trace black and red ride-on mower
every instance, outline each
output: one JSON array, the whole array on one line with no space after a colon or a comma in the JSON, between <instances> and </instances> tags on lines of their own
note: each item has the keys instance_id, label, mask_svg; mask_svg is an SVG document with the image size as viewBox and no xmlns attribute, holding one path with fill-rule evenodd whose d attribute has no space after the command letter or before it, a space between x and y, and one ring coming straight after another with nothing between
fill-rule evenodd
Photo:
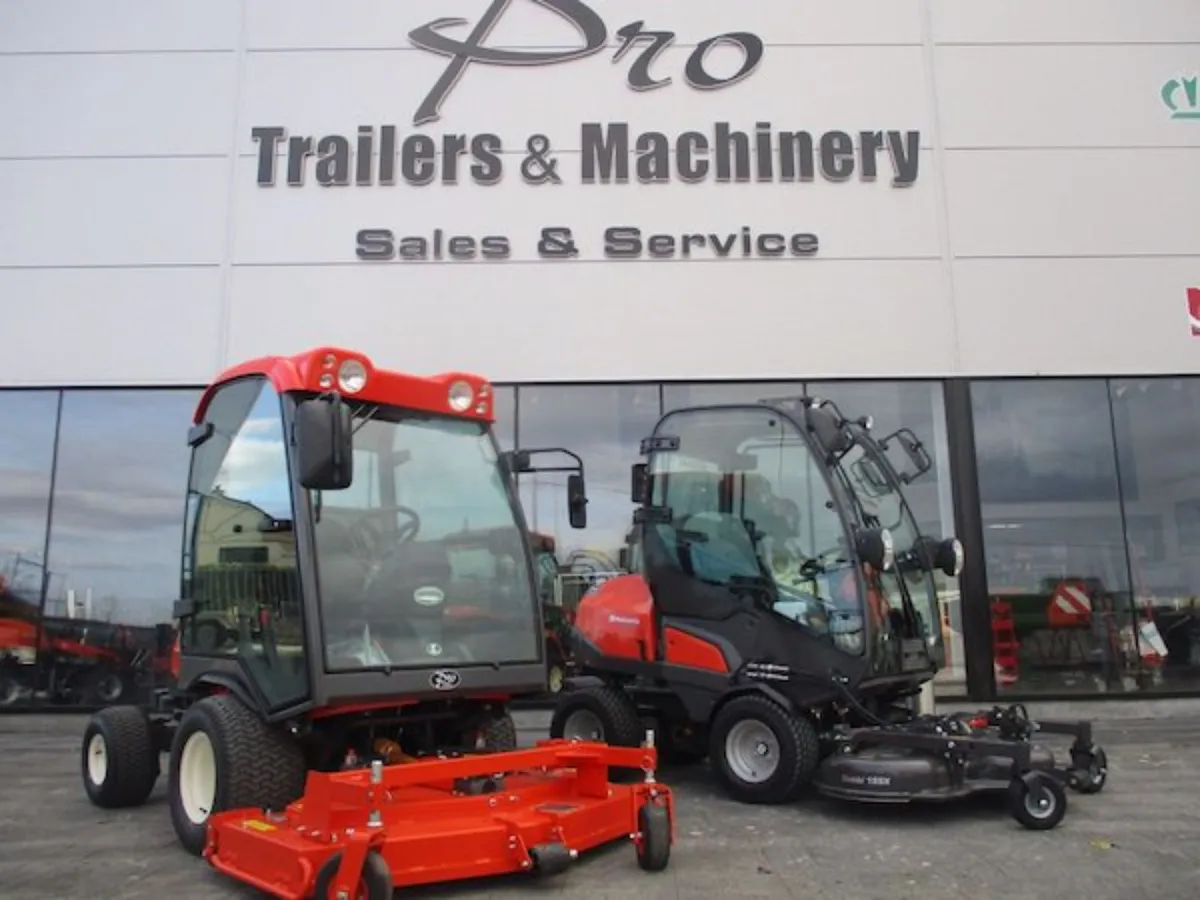
<instances>
[{"instance_id":1,"label":"black and red ride-on mower","mask_svg":"<svg viewBox=\"0 0 1200 900\"><path fill-rule=\"evenodd\" d=\"M857 801L948 799L981 790L1008 790L1013 815L1029 828L1057 825L1066 807L1064 782L1082 791L1098 791L1107 775L1103 752L1092 746L1089 723L1030 723L1020 709L969 716L922 717L914 709L923 684L931 680L944 656L934 570L956 577L964 561L959 541L922 535L904 495L904 485L930 469L932 462L912 433L904 429L877 442L868 419L848 421L834 405L804 397L751 404L683 409L667 414L641 446L647 462L633 466L634 531L630 539L634 573L610 580L580 602L572 639L580 677L570 681L552 718L551 734L633 745L649 724L657 730L659 751L669 760L708 759L729 795L744 802L786 802L810 785L826 795ZM1048 751L1031 743L1038 730L1074 734L1070 766L1059 769ZM903 474L887 455L889 446L908 455Z\"/></svg>"},{"instance_id":2,"label":"black and red ride-on mower","mask_svg":"<svg viewBox=\"0 0 1200 900\"><path fill-rule=\"evenodd\" d=\"M111 707L92 717L83 740L82 769L88 797L103 808L144 803L160 776L160 755L167 754L169 812L182 845L223 872L280 898L390 897L396 887L515 872L557 874L588 849L631 836L642 868L661 871L668 863L673 836L672 793L654 779L657 755L651 738L627 748L592 742L547 741L519 750L508 701L547 690L543 624L524 519L514 489L512 473L533 470L530 450L500 454L492 435L492 389L482 378L456 373L425 379L377 369L360 354L323 348L297 357L259 359L227 371L204 393L189 438L193 451L187 504L175 690L159 694L155 708ZM587 502L579 458L575 462L567 490L570 524L584 528ZM254 578L216 577L225 565L250 565ZM215 619L237 623L215 644L214 630L195 627ZM610 783L609 768L641 772L635 784Z\"/></svg>"}]
</instances>

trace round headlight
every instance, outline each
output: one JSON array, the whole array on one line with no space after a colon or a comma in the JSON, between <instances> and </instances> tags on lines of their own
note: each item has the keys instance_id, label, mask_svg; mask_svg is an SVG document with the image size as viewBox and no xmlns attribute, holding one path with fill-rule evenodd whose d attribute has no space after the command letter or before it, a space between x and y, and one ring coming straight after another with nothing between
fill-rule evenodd
<instances>
[{"instance_id":1,"label":"round headlight","mask_svg":"<svg viewBox=\"0 0 1200 900\"><path fill-rule=\"evenodd\" d=\"M451 408L457 412L463 412L470 408L474 400L474 392L470 384L464 381L457 381L450 385L448 396L448 402Z\"/></svg>"},{"instance_id":2,"label":"round headlight","mask_svg":"<svg viewBox=\"0 0 1200 900\"><path fill-rule=\"evenodd\" d=\"M893 537L888 529L885 528L880 530L880 536L884 551L883 556L883 563L882 567L884 571L888 571L892 569L895 558L895 549Z\"/></svg>"},{"instance_id":3,"label":"round headlight","mask_svg":"<svg viewBox=\"0 0 1200 900\"><path fill-rule=\"evenodd\" d=\"M962 572L965 561L965 554L961 542L956 538L951 538L945 542L947 546L945 553L946 558L942 567L944 573L950 577L956 577Z\"/></svg>"},{"instance_id":4,"label":"round headlight","mask_svg":"<svg viewBox=\"0 0 1200 900\"><path fill-rule=\"evenodd\" d=\"M353 394L362 390L367 380L367 374L365 366L359 361L351 359L343 362L338 370L338 383L341 390L346 393Z\"/></svg>"}]
</instances>

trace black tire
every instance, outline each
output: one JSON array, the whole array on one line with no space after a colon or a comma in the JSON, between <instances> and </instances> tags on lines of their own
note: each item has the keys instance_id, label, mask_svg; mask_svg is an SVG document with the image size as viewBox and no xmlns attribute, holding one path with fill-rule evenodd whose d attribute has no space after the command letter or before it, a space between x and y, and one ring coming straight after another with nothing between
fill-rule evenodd
<instances>
[{"instance_id":1,"label":"black tire","mask_svg":"<svg viewBox=\"0 0 1200 900\"><path fill-rule=\"evenodd\" d=\"M6 708L14 706L18 704L22 697L21 683L17 678L9 675L0 675L0 708Z\"/></svg>"},{"instance_id":2,"label":"black tire","mask_svg":"<svg viewBox=\"0 0 1200 900\"><path fill-rule=\"evenodd\" d=\"M808 718L791 714L780 705L762 695L752 694L735 698L721 707L714 718L710 732L709 756L715 773L730 797L742 803L770 804L787 802L794 799L810 781L817 767L820 751L818 736L815 727ZM764 726L771 732L778 747L778 757L773 770L758 781L747 779L735 770L736 763L731 762L729 746L731 733L742 724L755 722Z\"/></svg>"},{"instance_id":3,"label":"black tire","mask_svg":"<svg viewBox=\"0 0 1200 900\"><path fill-rule=\"evenodd\" d=\"M644 732L637 710L630 698L622 691L607 685L596 685L565 693L558 701L550 725L550 737L555 738L573 738L597 740L613 746L636 747L641 745ZM585 722L593 726L587 734L579 732L580 723Z\"/></svg>"},{"instance_id":4,"label":"black tire","mask_svg":"<svg viewBox=\"0 0 1200 900\"><path fill-rule=\"evenodd\" d=\"M637 847L637 858L640 868L649 872L660 872L666 869L669 862L671 851L671 823L667 805L651 801L638 811L638 825L642 840Z\"/></svg>"},{"instance_id":5,"label":"black tire","mask_svg":"<svg viewBox=\"0 0 1200 900\"><path fill-rule=\"evenodd\" d=\"M518 743L518 737L515 722L510 714L506 713L492 720L484 727L481 738L484 751L503 752L517 749Z\"/></svg>"},{"instance_id":6,"label":"black tire","mask_svg":"<svg viewBox=\"0 0 1200 900\"><path fill-rule=\"evenodd\" d=\"M1079 793L1087 795L1100 793L1107 783L1108 766L1106 754L1102 748L1093 745L1084 752L1072 751L1072 770L1069 777L1069 785Z\"/></svg>"},{"instance_id":7,"label":"black tire","mask_svg":"<svg viewBox=\"0 0 1200 900\"><path fill-rule=\"evenodd\" d=\"M391 872L384 858L376 851L369 851L365 861L361 879L355 897L364 900L392 900L394 888ZM336 900L331 888L341 861L341 852L331 856L319 870L315 880L313 900Z\"/></svg>"},{"instance_id":8,"label":"black tire","mask_svg":"<svg viewBox=\"0 0 1200 900\"><path fill-rule=\"evenodd\" d=\"M113 706L99 711L91 717L83 735L81 759L82 775L87 796L95 806L106 809L134 807L145 803L156 783L160 773L159 755L150 724L143 710L132 706Z\"/></svg>"},{"instance_id":9,"label":"black tire","mask_svg":"<svg viewBox=\"0 0 1200 900\"><path fill-rule=\"evenodd\" d=\"M1011 814L1024 827L1031 830L1052 830L1061 822L1067 811L1067 794L1061 783L1052 776L1042 772L1032 772L1023 778L1016 778L1009 784L1008 799Z\"/></svg>"},{"instance_id":10,"label":"black tire","mask_svg":"<svg viewBox=\"0 0 1200 900\"><path fill-rule=\"evenodd\" d=\"M204 698L190 707L182 718L171 748L168 797L172 822L181 844L191 853L200 856L206 842L208 817L213 813L240 808L281 810L303 794L307 767L301 747L289 734L268 724L233 695L224 694ZM202 734L210 742L214 771L213 798L206 815L198 812L196 818L189 816L181 791L180 769L185 750L194 735Z\"/></svg>"},{"instance_id":11,"label":"black tire","mask_svg":"<svg viewBox=\"0 0 1200 900\"><path fill-rule=\"evenodd\" d=\"M85 684L83 702L89 705L109 706L120 703L127 696L129 685L127 679L122 673L102 669L89 674Z\"/></svg>"}]
</instances>

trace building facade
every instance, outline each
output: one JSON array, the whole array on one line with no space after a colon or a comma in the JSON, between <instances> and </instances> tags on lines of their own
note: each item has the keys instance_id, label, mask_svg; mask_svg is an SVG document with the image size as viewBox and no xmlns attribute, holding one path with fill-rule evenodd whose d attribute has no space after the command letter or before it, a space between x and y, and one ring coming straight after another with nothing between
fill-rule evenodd
<instances>
[{"instance_id":1,"label":"building facade","mask_svg":"<svg viewBox=\"0 0 1200 900\"><path fill-rule=\"evenodd\" d=\"M659 415L680 406L809 391L889 431L905 425L926 441L936 465L911 488L917 515L929 531L963 538L968 566L941 594L949 661L937 684L943 696L1163 694L1200 688L1200 178L1200 7L1192 0L1070 0L976 4L944 0L800 0L727 4L656 0L344 0L335 13L315 0L69 1L0 0L0 293L9 309L0 364L0 705L109 702L160 678L179 579L188 422L201 388L222 367L249 357L341 344L408 372L475 369L502 385L499 437L506 446L568 445L585 457L592 503L586 532L565 527L560 481L525 478L521 490L534 530L555 537L559 562L578 583L617 568L630 519L628 468ZM263 565L252 547L225 564Z\"/></svg>"}]
</instances>

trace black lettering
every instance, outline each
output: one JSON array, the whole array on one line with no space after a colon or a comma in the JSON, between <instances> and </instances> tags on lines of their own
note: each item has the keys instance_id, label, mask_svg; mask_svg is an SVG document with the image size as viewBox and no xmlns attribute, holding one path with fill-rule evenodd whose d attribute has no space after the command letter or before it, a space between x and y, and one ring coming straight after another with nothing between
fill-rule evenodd
<instances>
[{"instance_id":1,"label":"black lettering","mask_svg":"<svg viewBox=\"0 0 1200 900\"><path fill-rule=\"evenodd\" d=\"M396 142L396 125L384 125L380 131L379 166L379 185L384 186L391 186L395 184Z\"/></svg>"},{"instance_id":2,"label":"black lettering","mask_svg":"<svg viewBox=\"0 0 1200 900\"><path fill-rule=\"evenodd\" d=\"M312 152L312 138L307 136L293 136L288 139L288 186L300 186L304 185L305 164L308 157Z\"/></svg>"},{"instance_id":3,"label":"black lettering","mask_svg":"<svg viewBox=\"0 0 1200 900\"><path fill-rule=\"evenodd\" d=\"M583 184L605 183L627 183L629 176L629 131L627 123L611 123L604 125L597 123L583 123L581 127L581 180Z\"/></svg>"},{"instance_id":4,"label":"black lettering","mask_svg":"<svg viewBox=\"0 0 1200 900\"><path fill-rule=\"evenodd\" d=\"M642 253L641 230L635 227L617 226L605 230L604 235L606 256L623 259L639 257Z\"/></svg>"},{"instance_id":5,"label":"black lettering","mask_svg":"<svg viewBox=\"0 0 1200 900\"><path fill-rule=\"evenodd\" d=\"M809 233L800 233L791 235L790 244L790 249L792 254L796 256L809 256L815 254L819 248L819 243L817 235Z\"/></svg>"},{"instance_id":6,"label":"black lettering","mask_svg":"<svg viewBox=\"0 0 1200 900\"><path fill-rule=\"evenodd\" d=\"M878 154L885 144L885 138L882 132L864 132L859 133L860 159L860 177L866 181L874 181L877 174L877 160Z\"/></svg>"},{"instance_id":7,"label":"black lettering","mask_svg":"<svg viewBox=\"0 0 1200 900\"><path fill-rule=\"evenodd\" d=\"M715 126L715 145L717 176L717 182L727 182L732 181L745 182L750 180L750 147L748 135L744 132L731 130L728 122L718 122Z\"/></svg>"},{"instance_id":8,"label":"black lettering","mask_svg":"<svg viewBox=\"0 0 1200 900\"><path fill-rule=\"evenodd\" d=\"M457 260L468 260L474 258L477 253L477 246L474 238L467 236L454 236L449 240L447 248L448 253L451 258Z\"/></svg>"},{"instance_id":9,"label":"black lettering","mask_svg":"<svg viewBox=\"0 0 1200 900\"><path fill-rule=\"evenodd\" d=\"M350 184L350 144L348 139L339 135L328 135L319 140L316 147L318 159L316 166L316 179L321 186L342 186Z\"/></svg>"},{"instance_id":10,"label":"black lettering","mask_svg":"<svg viewBox=\"0 0 1200 900\"><path fill-rule=\"evenodd\" d=\"M707 153L709 148L708 139L701 133L692 131L681 134L677 139L676 154L676 163L680 177L683 181L695 183L704 180L709 170L709 161L695 158Z\"/></svg>"},{"instance_id":11,"label":"black lettering","mask_svg":"<svg viewBox=\"0 0 1200 900\"><path fill-rule=\"evenodd\" d=\"M706 239L704 235L698 234L684 234L682 244L682 255L685 257L690 257L692 247L703 248L706 244Z\"/></svg>"},{"instance_id":12,"label":"black lettering","mask_svg":"<svg viewBox=\"0 0 1200 900\"><path fill-rule=\"evenodd\" d=\"M773 182L774 158L773 136L770 123L759 121L756 125L755 140L755 149L757 177L757 182Z\"/></svg>"},{"instance_id":13,"label":"black lettering","mask_svg":"<svg viewBox=\"0 0 1200 900\"><path fill-rule=\"evenodd\" d=\"M743 257L750 257L753 247L751 230L748 226L744 226L741 230L742 248Z\"/></svg>"},{"instance_id":14,"label":"black lettering","mask_svg":"<svg viewBox=\"0 0 1200 900\"><path fill-rule=\"evenodd\" d=\"M443 230L439 228L435 228L433 233L432 248L432 256L434 260L441 260L443 257L443 249L444 235Z\"/></svg>"},{"instance_id":15,"label":"black lettering","mask_svg":"<svg viewBox=\"0 0 1200 900\"><path fill-rule=\"evenodd\" d=\"M733 85L752 74L762 60L765 50L763 42L758 36L747 32L732 32L707 39L699 43L690 55L685 66L685 80L694 88L701 90L715 90ZM737 47L742 51L743 61L737 72L726 78L715 78L708 73L705 67L706 57L710 50L720 44L729 44Z\"/></svg>"},{"instance_id":16,"label":"black lettering","mask_svg":"<svg viewBox=\"0 0 1200 900\"><path fill-rule=\"evenodd\" d=\"M780 156L780 182L811 181L815 176L814 143L811 133L804 131L796 132L781 132L779 136Z\"/></svg>"},{"instance_id":17,"label":"black lettering","mask_svg":"<svg viewBox=\"0 0 1200 900\"><path fill-rule=\"evenodd\" d=\"M431 137L424 135L411 135L403 141L401 151L401 174L405 181L415 186L424 186L432 182L436 176L436 145Z\"/></svg>"},{"instance_id":18,"label":"black lettering","mask_svg":"<svg viewBox=\"0 0 1200 900\"><path fill-rule=\"evenodd\" d=\"M395 256L394 236L392 231L385 229L362 229L356 233L356 255L360 260L369 261L389 260Z\"/></svg>"},{"instance_id":19,"label":"black lettering","mask_svg":"<svg viewBox=\"0 0 1200 900\"><path fill-rule=\"evenodd\" d=\"M675 238L670 235L657 234L649 237L646 244L648 254L653 257L658 258L667 258L673 256L675 252L676 246Z\"/></svg>"},{"instance_id":20,"label":"black lettering","mask_svg":"<svg viewBox=\"0 0 1200 900\"><path fill-rule=\"evenodd\" d=\"M409 236L401 239L398 248L398 256L402 259L413 261L429 259L429 243L425 238L416 236Z\"/></svg>"},{"instance_id":21,"label":"black lettering","mask_svg":"<svg viewBox=\"0 0 1200 900\"><path fill-rule=\"evenodd\" d=\"M487 259L507 259L511 253L511 246L508 238L501 236L486 236L481 239L481 252L483 257Z\"/></svg>"},{"instance_id":22,"label":"black lettering","mask_svg":"<svg viewBox=\"0 0 1200 900\"><path fill-rule=\"evenodd\" d=\"M456 185L458 181L458 166L460 157L466 153L468 144L466 136L461 134L445 134L442 143L442 168L441 183L447 185Z\"/></svg>"},{"instance_id":23,"label":"black lettering","mask_svg":"<svg viewBox=\"0 0 1200 900\"><path fill-rule=\"evenodd\" d=\"M359 186L371 186L374 160L374 130L371 125L359 126L355 159L355 184Z\"/></svg>"},{"instance_id":24,"label":"black lettering","mask_svg":"<svg viewBox=\"0 0 1200 900\"><path fill-rule=\"evenodd\" d=\"M756 242L756 248L758 255L766 257L778 257L783 255L787 250L788 241L782 234L770 233L758 235Z\"/></svg>"},{"instance_id":25,"label":"black lettering","mask_svg":"<svg viewBox=\"0 0 1200 900\"><path fill-rule=\"evenodd\" d=\"M627 84L636 91L647 91L669 85L673 80L669 77L655 80L650 73L650 68L664 50L668 48L675 40L674 33L667 31L644 31L644 21L640 20L623 27L617 31L617 36L622 40L612 59L613 63L619 62L626 53L638 42L644 39L649 39L649 46L640 54L631 67L627 76Z\"/></svg>"},{"instance_id":26,"label":"black lettering","mask_svg":"<svg viewBox=\"0 0 1200 900\"><path fill-rule=\"evenodd\" d=\"M737 234L728 234L723 237L709 233L708 238L710 244L718 256L723 257L728 257L737 239Z\"/></svg>"},{"instance_id":27,"label":"black lettering","mask_svg":"<svg viewBox=\"0 0 1200 900\"><path fill-rule=\"evenodd\" d=\"M893 130L887 133L888 145L894 171L893 186L904 187L912 185L918 177L920 146L920 132L912 131L902 134Z\"/></svg>"},{"instance_id":28,"label":"black lettering","mask_svg":"<svg viewBox=\"0 0 1200 900\"><path fill-rule=\"evenodd\" d=\"M831 181L844 181L852 175L855 165L853 141L849 134L839 131L832 131L824 134L820 142L820 150L822 174Z\"/></svg>"},{"instance_id":29,"label":"black lettering","mask_svg":"<svg viewBox=\"0 0 1200 900\"><path fill-rule=\"evenodd\" d=\"M665 183L670 181L670 143L666 135L658 132L647 132L639 135L636 145L637 158L636 167L638 181L645 183Z\"/></svg>"},{"instance_id":30,"label":"black lettering","mask_svg":"<svg viewBox=\"0 0 1200 900\"><path fill-rule=\"evenodd\" d=\"M499 154L502 149L502 142L499 136L486 133L473 136L471 143L471 152L474 162L471 167L471 174L474 181L479 184L489 186L497 184L502 178L502 162Z\"/></svg>"},{"instance_id":31,"label":"black lettering","mask_svg":"<svg viewBox=\"0 0 1200 900\"><path fill-rule=\"evenodd\" d=\"M257 169L257 184L261 186L274 186L276 177L275 170L275 161L278 143L286 137L286 129L279 127L264 127L260 126L251 128L251 135L252 141L258 144Z\"/></svg>"}]
</instances>

